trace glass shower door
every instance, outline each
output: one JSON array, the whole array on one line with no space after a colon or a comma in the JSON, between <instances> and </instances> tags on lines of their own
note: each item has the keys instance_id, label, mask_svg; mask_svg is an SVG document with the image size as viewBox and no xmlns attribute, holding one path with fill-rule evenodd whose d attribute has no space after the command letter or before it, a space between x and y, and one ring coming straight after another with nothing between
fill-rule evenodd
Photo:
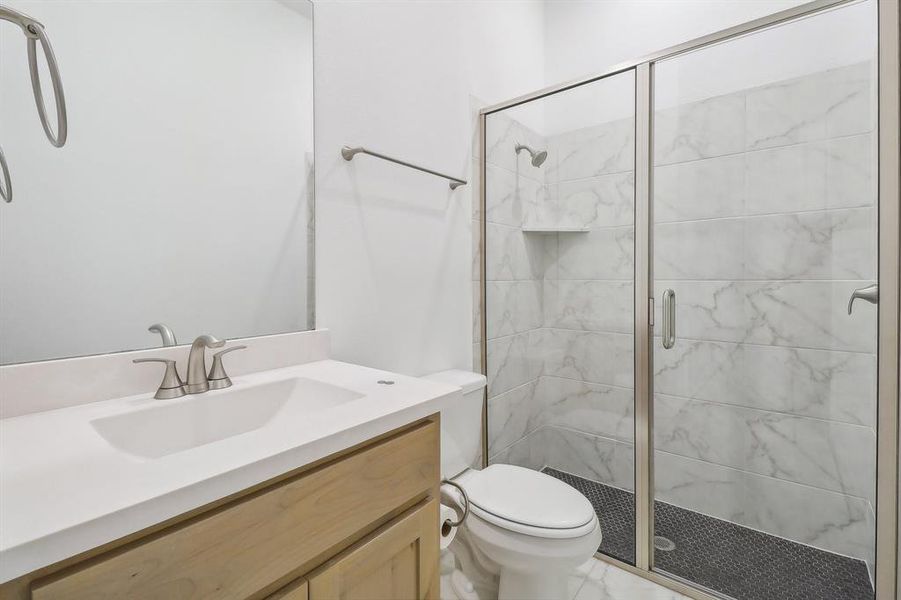
<instances>
[{"instance_id":1,"label":"glass shower door","mask_svg":"<svg viewBox=\"0 0 901 600\"><path fill-rule=\"evenodd\" d=\"M488 383L488 461L534 468L568 483L590 498L604 534L599 551L631 564L635 562L633 327L635 132L635 73L629 70L486 116L485 191L486 352Z\"/></svg>"},{"instance_id":2,"label":"glass shower door","mask_svg":"<svg viewBox=\"0 0 901 600\"><path fill-rule=\"evenodd\" d=\"M876 28L875 1L852 4L654 63L652 236L655 314L654 375L655 568L704 588L739 599L871 599L875 532L876 305L872 304L876 273Z\"/></svg>"}]
</instances>

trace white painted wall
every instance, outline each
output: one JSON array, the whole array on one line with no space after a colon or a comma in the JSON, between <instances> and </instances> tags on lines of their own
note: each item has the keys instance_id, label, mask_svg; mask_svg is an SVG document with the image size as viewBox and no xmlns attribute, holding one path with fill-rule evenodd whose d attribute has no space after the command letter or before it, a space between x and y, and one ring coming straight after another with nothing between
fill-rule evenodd
<instances>
[{"instance_id":1,"label":"white painted wall","mask_svg":"<svg viewBox=\"0 0 901 600\"><path fill-rule=\"evenodd\" d=\"M545 77L550 82L570 80L590 75L616 64L726 28L804 3L806 0L549 0L545 3L546 45Z\"/></svg>"},{"instance_id":2,"label":"white painted wall","mask_svg":"<svg viewBox=\"0 0 901 600\"><path fill-rule=\"evenodd\" d=\"M474 120L472 94L488 104L543 86L543 9L541 3L464 1L396 2L316 2L316 66L317 319L317 325L332 329L335 358L417 375L452 368L472 368L471 247L471 202L477 188L472 184L451 192L443 180L363 155L347 163L338 154L342 144L361 145L452 174L471 178Z\"/></svg>"},{"instance_id":3,"label":"white painted wall","mask_svg":"<svg viewBox=\"0 0 901 600\"><path fill-rule=\"evenodd\" d=\"M796 0L678 0L606 1L551 0L545 3L545 75L549 83L567 81L602 72L606 69L677 44L803 3ZM875 52L875 37L847 35L847 31L866 30L875 22L875 2L869 1L760 32L659 63L656 73L655 106L665 108L870 60ZM599 83L566 93L567 99L556 102L552 99L545 100L544 129L540 132L549 136L602 123L604 119L631 117L635 109L618 85Z\"/></svg>"},{"instance_id":4,"label":"white painted wall","mask_svg":"<svg viewBox=\"0 0 901 600\"><path fill-rule=\"evenodd\" d=\"M69 141L63 149L52 148L44 136L35 109L27 68L25 36L13 24L0 24L0 139L12 173L16 201L0 206L0 362L7 363L159 346L161 339L146 328L159 320L170 325L182 343L203 332L231 338L306 329L307 184L312 145L312 28L309 18L295 7L306 3L246 0L225 2L50 2L11 0L10 5L44 22L59 62L69 113Z\"/></svg>"}]
</instances>

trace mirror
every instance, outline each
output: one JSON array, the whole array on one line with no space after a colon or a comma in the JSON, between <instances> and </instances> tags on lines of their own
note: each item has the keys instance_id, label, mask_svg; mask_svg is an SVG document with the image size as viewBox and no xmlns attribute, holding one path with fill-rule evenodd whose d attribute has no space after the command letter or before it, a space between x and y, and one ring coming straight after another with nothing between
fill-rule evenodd
<instances>
[{"instance_id":1,"label":"mirror","mask_svg":"<svg viewBox=\"0 0 901 600\"><path fill-rule=\"evenodd\" d=\"M205 333L230 339L313 328L313 8L308 0L141 1L137 0L56 2L4 0L5 5L41 21L57 57L68 115L68 141L61 149L49 144L38 117L29 74L26 39L21 28L0 19L0 140L15 194L13 203L0 203L0 363L6 364L163 346L165 328L147 329L163 323L182 345ZM45 59L39 58L47 113L54 116L53 95Z\"/></svg>"}]
</instances>

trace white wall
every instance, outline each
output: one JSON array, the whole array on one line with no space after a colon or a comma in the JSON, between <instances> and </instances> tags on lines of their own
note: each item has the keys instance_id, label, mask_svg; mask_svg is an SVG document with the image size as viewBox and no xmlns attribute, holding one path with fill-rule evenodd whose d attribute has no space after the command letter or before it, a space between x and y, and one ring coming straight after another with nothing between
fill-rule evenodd
<instances>
[{"instance_id":1,"label":"white wall","mask_svg":"<svg viewBox=\"0 0 901 600\"><path fill-rule=\"evenodd\" d=\"M472 368L471 281L471 202L477 188L472 184L451 192L443 180L363 155L347 163L338 154L342 144L365 146L439 170L471 178L474 117L472 94L487 105L543 86L543 10L540 3L463 1L399 2L317 2L315 11L316 73L317 310L317 326L331 328L335 358L417 375L449 368Z\"/></svg>"},{"instance_id":2,"label":"white wall","mask_svg":"<svg viewBox=\"0 0 901 600\"><path fill-rule=\"evenodd\" d=\"M591 75L611 66L735 25L802 4L805 0L547 0L545 11L546 52L545 75L548 82L565 81Z\"/></svg>"},{"instance_id":3,"label":"white wall","mask_svg":"<svg viewBox=\"0 0 901 600\"><path fill-rule=\"evenodd\" d=\"M613 66L713 32L801 4L795 0L644 0L639 2L550 0L545 5L545 76L549 83L566 81L595 74ZM657 108L673 106L869 60L875 52L875 38L846 35L850 29L865 29L875 22L875 1L861 4L737 39L699 52L684 54L673 60L662 62L656 72L655 101ZM544 135L552 135L601 123L603 119L631 117L634 109L617 85L597 84L569 93L565 109L558 109L552 100L546 102Z\"/></svg>"},{"instance_id":4,"label":"white wall","mask_svg":"<svg viewBox=\"0 0 901 600\"><path fill-rule=\"evenodd\" d=\"M308 17L290 7L298 2L41 2L12 0L10 4L44 22L59 62L69 113L68 145L53 149L44 136L34 106L22 32L7 22L0 29L0 139L10 167L16 200L0 209L0 362L14 362L160 346L160 337L146 330L151 323L166 322L183 343L202 333L238 337L306 329L307 185L312 137L312 28Z\"/></svg>"}]
</instances>

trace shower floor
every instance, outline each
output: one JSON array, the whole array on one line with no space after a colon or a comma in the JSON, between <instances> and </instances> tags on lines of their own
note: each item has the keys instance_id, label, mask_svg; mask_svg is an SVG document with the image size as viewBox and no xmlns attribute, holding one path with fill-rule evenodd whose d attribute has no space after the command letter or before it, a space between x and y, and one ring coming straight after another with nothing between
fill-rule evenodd
<instances>
[{"instance_id":1,"label":"shower floor","mask_svg":"<svg viewBox=\"0 0 901 600\"><path fill-rule=\"evenodd\" d=\"M655 534L666 538L675 544L675 550L654 552L657 569L739 600L872 600L874 595L865 562L811 547L658 501L655 505ZM543 471L575 487L590 500L599 518L603 534L600 552L634 565L634 498L632 493L546 467Z\"/></svg>"}]
</instances>

